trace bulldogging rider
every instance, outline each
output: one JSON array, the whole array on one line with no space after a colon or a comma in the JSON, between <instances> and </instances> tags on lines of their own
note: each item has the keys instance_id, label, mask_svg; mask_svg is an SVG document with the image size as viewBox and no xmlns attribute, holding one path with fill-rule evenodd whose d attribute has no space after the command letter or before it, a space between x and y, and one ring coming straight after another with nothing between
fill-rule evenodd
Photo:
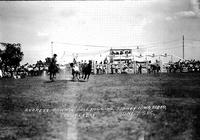
<instances>
[{"instance_id":1,"label":"bulldogging rider","mask_svg":"<svg viewBox=\"0 0 200 140\"><path fill-rule=\"evenodd\" d=\"M54 78L56 78L56 73L58 72L58 68L56 64L57 60L56 59L57 55L55 53L52 58L48 69L49 69L50 76L50 80L52 80L53 82Z\"/></svg>"}]
</instances>

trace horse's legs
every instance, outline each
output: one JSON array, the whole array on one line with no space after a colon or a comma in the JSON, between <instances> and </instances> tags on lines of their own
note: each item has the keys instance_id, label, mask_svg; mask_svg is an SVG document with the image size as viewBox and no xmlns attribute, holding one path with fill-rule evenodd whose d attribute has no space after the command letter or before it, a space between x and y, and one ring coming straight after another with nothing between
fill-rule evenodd
<instances>
[{"instance_id":1,"label":"horse's legs","mask_svg":"<svg viewBox=\"0 0 200 140\"><path fill-rule=\"evenodd\" d=\"M82 78L84 78L84 74L85 75L83 71L82 73Z\"/></svg>"},{"instance_id":2,"label":"horse's legs","mask_svg":"<svg viewBox=\"0 0 200 140\"><path fill-rule=\"evenodd\" d=\"M80 71L78 74L79 80L81 78Z\"/></svg>"},{"instance_id":3,"label":"horse's legs","mask_svg":"<svg viewBox=\"0 0 200 140\"><path fill-rule=\"evenodd\" d=\"M87 75L88 74L85 74L84 79L85 80Z\"/></svg>"},{"instance_id":4,"label":"horse's legs","mask_svg":"<svg viewBox=\"0 0 200 140\"><path fill-rule=\"evenodd\" d=\"M50 72L50 80L52 80L52 72Z\"/></svg>"},{"instance_id":5,"label":"horse's legs","mask_svg":"<svg viewBox=\"0 0 200 140\"><path fill-rule=\"evenodd\" d=\"M90 76L90 75L89 73L87 79L88 80Z\"/></svg>"},{"instance_id":6,"label":"horse's legs","mask_svg":"<svg viewBox=\"0 0 200 140\"><path fill-rule=\"evenodd\" d=\"M72 77L73 75L72 80L74 80L75 76L73 72L72 75Z\"/></svg>"},{"instance_id":7,"label":"horse's legs","mask_svg":"<svg viewBox=\"0 0 200 140\"><path fill-rule=\"evenodd\" d=\"M53 78L57 79L56 78L56 73L53 73Z\"/></svg>"},{"instance_id":8,"label":"horse's legs","mask_svg":"<svg viewBox=\"0 0 200 140\"><path fill-rule=\"evenodd\" d=\"M76 77L78 81L79 79L79 74L80 73L76 72Z\"/></svg>"},{"instance_id":9,"label":"horse's legs","mask_svg":"<svg viewBox=\"0 0 200 140\"><path fill-rule=\"evenodd\" d=\"M157 73L159 73L159 68L157 68Z\"/></svg>"},{"instance_id":10,"label":"horse's legs","mask_svg":"<svg viewBox=\"0 0 200 140\"><path fill-rule=\"evenodd\" d=\"M56 75L53 71L52 76L52 80L55 80L53 79L57 77L55 77Z\"/></svg>"},{"instance_id":11,"label":"horse's legs","mask_svg":"<svg viewBox=\"0 0 200 140\"><path fill-rule=\"evenodd\" d=\"M77 76L76 71L74 74L74 80L76 80Z\"/></svg>"},{"instance_id":12,"label":"horse's legs","mask_svg":"<svg viewBox=\"0 0 200 140\"><path fill-rule=\"evenodd\" d=\"M74 73L75 75L73 68L72 71L72 79L73 81L75 76Z\"/></svg>"}]
</instances>

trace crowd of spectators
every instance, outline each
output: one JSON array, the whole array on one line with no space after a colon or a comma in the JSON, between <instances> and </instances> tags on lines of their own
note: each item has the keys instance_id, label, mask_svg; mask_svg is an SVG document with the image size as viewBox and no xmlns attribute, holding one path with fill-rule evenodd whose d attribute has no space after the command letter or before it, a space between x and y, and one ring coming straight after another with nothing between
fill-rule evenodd
<instances>
[{"instance_id":1,"label":"crowd of spectators","mask_svg":"<svg viewBox=\"0 0 200 140\"><path fill-rule=\"evenodd\" d=\"M34 64L25 63L27 64L21 65L20 66L13 68L15 67L6 67L6 68L1 66L0 69L0 78L15 78L13 79L25 78L27 76L38 76L42 74L44 72L42 71L47 71L48 69L48 65L44 62L40 61L36 61L38 62Z\"/></svg>"},{"instance_id":2,"label":"crowd of spectators","mask_svg":"<svg viewBox=\"0 0 200 140\"><path fill-rule=\"evenodd\" d=\"M48 69L48 63L44 62L40 61L36 61L38 62L34 64L29 64L27 63L23 65L17 66L19 67L13 68L7 67L6 69L0 65L0 78L13 78L17 79L20 78L24 78L27 76L40 76L45 70L47 73ZM182 72L200 72L200 61L198 60L179 60L179 61L167 64L169 65L167 66L166 67L166 68L169 73ZM101 74L112 73L110 74L117 73L122 73L127 70L130 64L125 63L122 65L117 64L113 64L107 65L109 64L105 61L99 62L98 64L96 60L93 64L93 73L96 74ZM85 64L87 62L82 60L81 62L77 62L80 67ZM142 68L138 66L138 72L141 71L139 68Z\"/></svg>"},{"instance_id":3,"label":"crowd of spectators","mask_svg":"<svg viewBox=\"0 0 200 140\"><path fill-rule=\"evenodd\" d=\"M192 60L185 60L183 61L179 60L178 62L170 63L168 67L167 68L169 72L200 72L200 61L198 60L194 60L194 59Z\"/></svg>"}]
</instances>

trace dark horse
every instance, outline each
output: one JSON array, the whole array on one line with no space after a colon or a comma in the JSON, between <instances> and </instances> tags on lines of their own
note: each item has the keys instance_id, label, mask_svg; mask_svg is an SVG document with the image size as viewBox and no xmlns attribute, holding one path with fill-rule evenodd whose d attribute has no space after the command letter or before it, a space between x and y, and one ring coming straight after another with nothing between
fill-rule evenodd
<instances>
[{"instance_id":1,"label":"dark horse","mask_svg":"<svg viewBox=\"0 0 200 140\"><path fill-rule=\"evenodd\" d=\"M55 77L56 79L56 72L57 74L59 70L57 65L55 64L57 63L51 62L48 68L48 70L50 74L50 80L53 81L54 79Z\"/></svg>"},{"instance_id":2,"label":"dark horse","mask_svg":"<svg viewBox=\"0 0 200 140\"><path fill-rule=\"evenodd\" d=\"M155 74L155 73L159 73L160 71L160 65L156 64L152 64L150 65L151 71L151 72Z\"/></svg>"},{"instance_id":3,"label":"dark horse","mask_svg":"<svg viewBox=\"0 0 200 140\"><path fill-rule=\"evenodd\" d=\"M90 60L88 64L87 64L83 67L82 68L82 72L84 76L84 81L87 77L87 81L88 80L92 70L92 61Z\"/></svg>"}]
</instances>

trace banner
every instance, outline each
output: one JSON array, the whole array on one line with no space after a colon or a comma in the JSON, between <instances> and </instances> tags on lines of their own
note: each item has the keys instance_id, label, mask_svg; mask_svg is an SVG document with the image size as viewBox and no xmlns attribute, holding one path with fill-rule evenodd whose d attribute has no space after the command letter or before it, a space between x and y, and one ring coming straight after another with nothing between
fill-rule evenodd
<instances>
[{"instance_id":1,"label":"banner","mask_svg":"<svg viewBox=\"0 0 200 140\"><path fill-rule=\"evenodd\" d=\"M132 54L132 50L130 49L111 49L110 51L110 55L119 56L119 55L123 56L127 56Z\"/></svg>"}]
</instances>

